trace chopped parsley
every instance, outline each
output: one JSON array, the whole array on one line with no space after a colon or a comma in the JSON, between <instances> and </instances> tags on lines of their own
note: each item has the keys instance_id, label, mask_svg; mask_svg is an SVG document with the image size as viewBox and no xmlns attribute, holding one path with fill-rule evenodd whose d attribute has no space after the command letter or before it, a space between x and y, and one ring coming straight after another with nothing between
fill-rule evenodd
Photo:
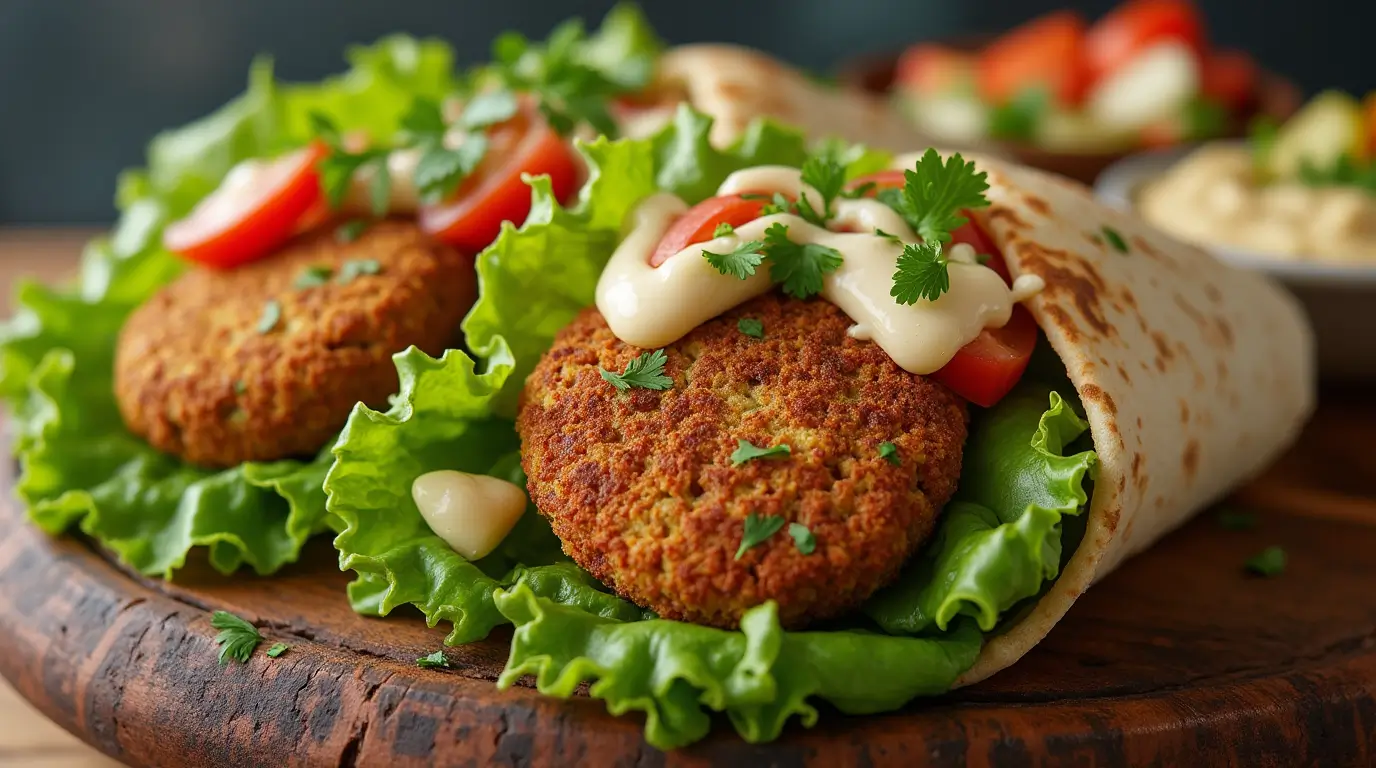
<instances>
[{"instance_id":1,"label":"chopped parsley","mask_svg":"<svg viewBox=\"0 0 1376 768\"><path fill-rule=\"evenodd\" d=\"M803 524L794 522L789 524L788 531L794 542L796 548L802 555L809 555L813 553L816 545L815 538L811 531Z\"/></svg>"},{"instance_id":2,"label":"chopped parsley","mask_svg":"<svg viewBox=\"0 0 1376 768\"><path fill-rule=\"evenodd\" d=\"M401 120L409 138L409 144L420 152L412 179L424 202L435 203L450 195L478 165L486 154L490 141L482 129L486 126L509 118L514 114L516 106L515 97L507 91L477 94L466 104L457 124L464 130L461 143L451 149L445 141L449 128L444 119L441 107L437 102L422 98L415 99L409 112ZM476 109L477 115L469 114Z\"/></svg>"},{"instance_id":3,"label":"chopped parsley","mask_svg":"<svg viewBox=\"0 0 1376 768\"><path fill-rule=\"evenodd\" d=\"M236 380L233 384L234 393L242 395L246 392L247 386L245 382L241 380Z\"/></svg>"},{"instance_id":4,"label":"chopped parsley","mask_svg":"<svg viewBox=\"0 0 1376 768\"><path fill-rule=\"evenodd\" d=\"M889 240L894 243L898 244L902 244L902 241L900 237L894 234L885 231L877 228L873 231L876 236Z\"/></svg>"},{"instance_id":5,"label":"chopped parsley","mask_svg":"<svg viewBox=\"0 0 1376 768\"><path fill-rule=\"evenodd\" d=\"M915 304L919 298L934 301L949 289L949 279L948 259L943 252L939 241L925 241L919 244L906 244L898 259L890 293L899 304L910 305Z\"/></svg>"},{"instance_id":6,"label":"chopped parsley","mask_svg":"<svg viewBox=\"0 0 1376 768\"><path fill-rule=\"evenodd\" d=\"M375 259L351 259L342 263L337 280L338 284L347 284L361 276L381 274L382 268L380 262Z\"/></svg>"},{"instance_id":7,"label":"chopped parsley","mask_svg":"<svg viewBox=\"0 0 1376 768\"><path fill-rule=\"evenodd\" d=\"M765 255L762 250L765 244L760 241L747 241L738 244L733 250L727 253L719 254L703 250L703 255L710 265L717 269L721 274L735 277L742 280L754 275L758 266L764 261Z\"/></svg>"},{"instance_id":8,"label":"chopped parsley","mask_svg":"<svg viewBox=\"0 0 1376 768\"><path fill-rule=\"evenodd\" d=\"M352 219L338 226L335 231L335 237L338 242L347 244L356 241L372 223L366 219L359 218Z\"/></svg>"},{"instance_id":9,"label":"chopped parsley","mask_svg":"<svg viewBox=\"0 0 1376 768\"><path fill-rule=\"evenodd\" d=\"M1111 247L1120 253L1125 254L1129 252L1129 248L1124 238L1118 231L1111 227L1104 225L1101 230L1104 237Z\"/></svg>"},{"instance_id":10,"label":"chopped parsley","mask_svg":"<svg viewBox=\"0 0 1376 768\"><path fill-rule=\"evenodd\" d=\"M801 181L815 189L822 197L820 210L816 209L806 193L801 194L796 206L799 216L813 224L823 227L832 214L832 207L835 199L841 195L846 179L846 166L829 153L811 155L803 164L801 171Z\"/></svg>"},{"instance_id":11,"label":"chopped parsley","mask_svg":"<svg viewBox=\"0 0 1376 768\"><path fill-rule=\"evenodd\" d=\"M1227 530L1240 531L1251 530L1255 528L1257 524L1256 516L1251 513L1225 509L1218 513L1217 518L1219 525Z\"/></svg>"},{"instance_id":12,"label":"chopped parsley","mask_svg":"<svg viewBox=\"0 0 1376 768\"><path fill-rule=\"evenodd\" d=\"M791 447L785 443L765 448L761 448L744 439L738 439L738 448L731 454L730 459L733 466L739 466L756 458L783 458L791 455Z\"/></svg>"},{"instance_id":13,"label":"chopped parsley","mask_svg":"<svg viewBox=\"0 0 1376 768\"><path fill-rule=\"evenodd\" d=\"M718 222L713 233L713 238L718 238L733 234L735 230L734 226L727 222Z\"/></svg>"},{"instance_id":14,"label":"chopped parsley","mask_svg":"<svg viewBox=\"0 0 1376 768\"><path fill-rule=\"evenodd\" d=\"M776 192L771 195L766 195L751 193L740 194L741 199L765 201L760 213L760 217L782 213L794 213L794 205L781 192Z\"/></svg>"},{"instance_id":15,"label":"chopped parsley","mask_svg":"<svg viewBox=\"0 0 1376 768\"><path fill-rule=\"evenodd\" d=\"M219 662L223 667L232 659L246 664L256 648L264 639L253 624L233 614L223 611L214 611L211 621L212 628L220 630L213 642L220 646Z\"/></svg>"},{"instance_id":16,"label":"chopped parsley","mask_svg":"<svg viewBox=\"0 0 1376 768\"><path fill-rule=\"evenodd\" d=\"M1280 546L1270 546L1248 560L1245 565L1246 571L1262 576L1269 577L1281 574L1286 567L1287 559L1285 551Z\"/></svg>"},{"instance_id":17,"label":"chopped parsley","mask_svg":"<svg viewBox=\"0 0 1376 768\"><path fill-rule=\"evenodd\" d=\"M260 334L267 334L274 330L278 325L281 319L282 311L280 303L275 300L270 300L265 303L263 311L257 326L257 332Z\"/></svg>"},{"instance_id":18,"label":"chopped parsley","mask_svg":"<svg viewBox=\"0 0 1376 768\"><path fill-rule=\"evenodd\" d=\"M743 318L739 319L737 325L738 331L747 336L758 339L764 339L764 329L762 321L754 318Z\"/></svg>"},{"instance_id":19,"label":"chopped parsley","mask_svg":"<svg viewBox=\"0 0 1376 768\"><path fill-rule=\"evenodd\" d=\"M279 657L291 647L285 643L279 642L273 645L266 653L267 656L271 658L275 658Z\"/></svg>"},{"instance_id":20,"label":"chopped parsley","mask_svg":"<svg viewBox=\"0 0 1376 768\"><path fill-rule=\"evenodd\" d=\"M372 174L369 189L371 209L375 215L381 216L387 213L391 187L390 171L387 162L389 150L385 148L368 148L354 153L344 148L342 136L338 128L331 119L319 112L310 112L309 119L315 136L325 142L332 150L316 164L323 192L331 208L339 208L347 196L355 174L367 168Z\"/></svg>"},{"instance_id":21,"label":"chopped parsley","mask_svg":"<svg viewBox=\"0 0 1376 768\"><path fill-rule=\"evenodd\" d=\"M787 238L787 225L775 223L765 230L765 252L770 262L771 277L775 283L781 284L785 293L795 298L806 299L822 291L824 275L837 270L843 261L841 255L836 249L816 244L797 244Z\"/></svg>"},{"instance_id":22,"label":"chopped parsley","mask_svg":"<svg viewBox=\"0 0 1376 768\"><path fill-rule=\"evenodd\" d=\"M626 392L633 387L652 390L665 390L673 387L673 379L663 373L667 360L666 353L662 349L639 355L628 363L624 372L619 373L598 367L602 378L613 386L620 392Z\"/></svg>"},{"instance_id":23,"label":"chopped parsley","mask_svg":"<svg viewBox=\"0 0 1376 768\"><path fill-rule=\"evenodd\" d=\"M441 650L428 655L416 659L416 666L423 668L450 668L450 662Z\"/></svg>"},{"instance_id":24,"label":"chopped parsley","mask_svg":"<svg viewBox=\"0 0 1376 768\"><path fill-rule=\"evenodd\" d=\"M929 148L911 170L905 171L905 183L902 189L886 189L879 192L878 199L893 209L908 222L915 232L926 242L950 242L952 232L968 222L961 214L962 210L989 206L989 202L984 193L988 188L986 172L977 172L973 163L965 161L958 152L945 162L934 149Z\"/></svg>"},{"instance_id":25,"label":"chopped parsley","mask_svg":"<svg viewBox=\"0 0 1376 768\"><path fill-rule=\"evenodd\" d=\"M762 543L776 533L784 526L785 520L782 516L768 515L761 516L754 513L749 513L746 518L741 542L734 559L739 560L746 551Z\"/></svg>"},{"instance_id":26,"label":"chopped parsley","mask_svg":"<svg viewBox=\"0 0 1376 768\"><path fill-rule=\"evenodd\" d=\"M901 458L897 447L894 443L885 441L878 446L878 456L884 459L894 466L901 466Z\"/></svg>"},{"instance_id":27,"label":"chopped parsley","mask_svg":"<svg viewBox=\"0 0 1376 768\"><path fill-rule=\"evenodd\" d=\"M333 274L332 268L327 265L311 265L306 267L299 273L294 282L294 288L301 290L326 284Z\"/></svg>"}]
</instances>

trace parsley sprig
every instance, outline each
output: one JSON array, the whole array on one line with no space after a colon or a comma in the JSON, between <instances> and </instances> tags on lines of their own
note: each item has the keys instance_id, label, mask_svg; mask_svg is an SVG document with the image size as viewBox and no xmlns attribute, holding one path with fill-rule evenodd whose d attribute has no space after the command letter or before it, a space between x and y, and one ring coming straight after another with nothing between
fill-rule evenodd
<instances>
[{"instance_id":1,"label":"parsley sprig","mask_svg":"<svg viewBox=\"0 0 1376 768\"><path fill-rule=\"evenodd\" d=\"M782 516L770 515L758 515L754 513L749 513L746 518L741 542L734 558L738 560L750 549L762 543L783 528L785 520Z\"/></svg>"},{"instance_id":2,"label":"parsley sprig","mask_svg":"<svg viewBox=\"0 0 1376 768\"><path fill-rule=\"evenodd\" d=\"M914 305L918 299L935 300L949 289L949 260L945 255L939 242L926 241L918 244L905 244L903 251L898 258L891 294L899 304Z\"/></svg>"},{"instance_id":3,"label":"parsley sprig","mask_svg":"<svg viewBox=\"0 0 1376 768\"><path fill-rule=\"evenodd\" d=\"M619 373L599 367L601 377L620 392L626 392L633 388L640 388L652 390L665 390L673 387L673 379L663 373L667 360L666 353L662 349L639 355L628 363L624 372Z\"/></svg>"},{"instance_id":4,"label":"parsley sprig","mask_svg":"<svg viewBox=\"0 0 1376 768\"><path fill-rule=\"evenodd\" d=\"M518 110L517 98L509 91L501 89L478 93L468 100L455 124L462 139L452 148L446 143L452 127L446 123L440 104L420 97L414 101L410 110L401 121L408 138L408 145L420 151L414 175L414 182L424 201L434 203L453 193L460 183L478 167L490 145L485 129L511 119Z\"/></svg>"},{"instance_id":5,"label":"parsley sprig","mask_svg":"<svg viewBox=\"0 0 1376 768\"><path fill-rule=\"evenodd\" d=\"M703 255L706 260L723 275L729 275L743 280L754 275L758 266L765 260L764 243L760 241L746 241L738 244L732 251L725 253L715 253L704 250Z\"/></svg>"},{"instance_id":6,"label":"parsley sprig","mask_svg":"<svg viewBox=\"0 0 1376 768\"><path fill-rule=\"evenodd\" d=\"M913 304L919 299L935 300L949 289L949 262L942 251L942 244L950 241L953 232L968 222L961 211L990 205L984 193L988 188L987 173L977 172L973 163L965 161L958 152L945 162L935 150L929 148L911 170L905 171L905 183L902 188L881 190L877 198L897 212L924 241L919 245L906 245L897 265L891 295L901 304Z\"/></svg>"},{"instance_id":7,"label":"parsley sprig","mask_svg":"<svg viewBox=\"0 0 1376 768\"><path fill-rule=\"evenodd\" d=\"M226 665L231 659L246 664L254 651L265 639L253 624L242 618L225 611L215 611L210 622L213 628L220 630L213 642L221 647L218 659L221 666Z\"/></svg>"},{"instance_id":8,"label":"parsley sprig","mask_svg":"<svg viewBox=\"0 0 1376 768\"><path fill-rule=\"evenodd\" d=\"M744 280L754 275L758 266L768 262L771 279L775 284L781 284L786 294L803 300L821 292L825 275L838 269L842 263L842 256L836 249L815 243L799 244L788 238L788 225L776 222L765 230L765 241L744 241L727 253L703 252L704 258L722 274Z\"/></svg>"},{"instance_id":9,"label":"parsley sprig","mask_svg":"<svg viewBox=\"0 0 1376 768\"><path fill-rule=\"evenodd\" d=\"M733 466L740 466L749 461L759 458L784 458L791 455L791 447L786 444L781 444L763 448L756 446L748 440L738 439L738 448L731 454L730 459Z\"/></svg>"},{"instance_id":10,"label":"parsley sprig","mask_svg":"<svg viewBox=\"0 0 1376 768\"><path fill-rule=\"evenodd\" d=\"M332 208L339 208L347 196L356 173L367 169L372 175L369 185L370 208L374 215L380 217L386 214L388 210L392 183L388 161L390 149L383 147L369 147L359 151L352 151L345 147L340 129L330 118L319 112L310 112L309 119L314 135L326 143L330 150L317 164L321 186L327 201Z\"/></svg>"}]
</instances>

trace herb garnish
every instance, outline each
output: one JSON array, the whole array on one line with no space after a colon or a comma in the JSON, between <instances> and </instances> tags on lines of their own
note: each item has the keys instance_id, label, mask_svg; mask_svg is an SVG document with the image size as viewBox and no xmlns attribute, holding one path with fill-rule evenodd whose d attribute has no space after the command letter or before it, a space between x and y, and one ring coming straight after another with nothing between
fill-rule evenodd
<instances>
[{"instance_id":1,"label":"herb garnish","mask_svg":"<svg viewBox=\"0 0 1376 768\"><path fill-rule=\"evenodd\" d=\"M450 664L442 649L426 656L416 659L416 666L423 668L450 668Z\"/></svg>"},{"instance_id":2,"label":"herb garnish","mask_svg":"<svg viewBox=\"0 0 1376 768\"><path fill-rule=\"evenodd\" d=\"M1355 161L1349 153L1343 153L1329 166L1319 166L1306 159L1302 159L1298 171L1298 176L1301 183L1313 187L1345 186L1357 188L1376 196L1376 162L1367 161L1361 162Z\"/></svg>"},{"instance_id":3,"label":"herb garnish","mask_svg":"<svg viewBox=\"0 0 1376 768\"><path fill-rule=\"evenodd\" d=\"M221 630L214 640L215 644L220 645L219 662L223 667L231 658L243 664L247 662L256 648L264 639L253 624L233 614L223 611L214 611L211 621L212 628Z\"/></svg>"},{"instance_id":4,"label":"herb garnish","mask_svg":"<svg viewBox=\"0 0 1376 768\"><path fill-rule=\"evenodd\" d=\"M724 275L732 276L743 280L755 274L756 268L765 260L765 255L762 251L764 243L760 241L747 241L738 244L732 251L720 254L703 250L702 254L708 263Z\"/></svg>"},{"instance_id":5,"label":"herb garnish","mask_svg":"<svg viewBox=\"0 0 1376 768\"><path fill-rule=\"evenodd\" d=\"M815 189L822 197L820 210L816 209L806 194L801 194L796 206L799 215L804 219L818 226L825 226L826 221L831 218L833 201L841 195L846 179L846 167L829 153L808 156L801 169L801 181Z\"/></svg>"},{"instance_id":6,"label":"herb garnish","mask_svg":"<svg viewBox=\"0 0 1376 768\"><path fill-rule=\"evenodd\" d=\"M667 360L667 354L662 349L639 355L628 363L624 372L619 373L599 367L602 378L621 392L626 392L633 387L652 390L665 390L673 387L673 379L663 373Z\"/></svg>"},{"instance_id":7,"label":"herb garnish","mask_svg":"<svg viewBox=\"0 0 1376 768\"><path fill-rule=\"evenodd\" d=\"M1029 141L1035 138L1038 127L1051 107L1051 98L1047 88L1040 86L1034 86L1020 91L1007 101L993 108L989 114L988 132L991 137L1000 139L1018 141Z\"/></svg>"},{"instance_id":8,"label":"herb garnish","mask_svg":"<svg viewBox=\"0 0 1376 768\"><path fill-rule=\"evenodd\" d=\"M718 238L733 234L735 230L734 226L727 222L724 221L717 224L713 233L713 238Z\"/></svg>"},{"instance_id":9,"label":"herb garnish","mask_svg":"<svg viewBox=\"0 0 1376 768\"><path fill-rule=\"evenodd\" d=\"M445 143L450 128L445 121L440 105L434 101L418 98L413 101L410 111L402 118L402 125L409 137L409 145L420 151L414 174L414 182L424 202L438 202L451 194L466 177L473 172L485 155L490 142L483 129L510 119L517 111L516 97L507 90L478 93L466 103L456 125L461 131L461 141L453 149Z\"/></svg>"},{"instance_id":10,"label":"herb garnish","mask_svg":"<svg viewBox=\"0 0 1376 768\"><path fill-rule=\"evenodd\" d=\"M344 262L341 266L337 280L338 284L346 284L361 276L381 274L381 263L375 259L351 259Z\"/></svg>"},{"instance_id":11,"label":"herb garnish","mask_svg":"<svg viewBox=\"0 0 1376 768\"><path fill-rule=\"evenodd\" d=\"M889 240L894 243L902 245L902 241L900 237L894 234L885 231L877 228L874 231L875 236Z\"/></svg>"},{"instance_id":12,"label":"herb garnish","mask_svg":"<svg viewBox=\"0 0 1376 768\"><path fill-rule=\"evenodd\" d=\"M1287 559L1285 551L1279 546L1270 546L1248 560L1245 565L1247 571L1262 576L1270 577L1281 574L1286 567Z\"/></svg>"},{"instance_id":13,"label":"herb garnish","mask_svg":"<svg viewBox=\"0 0 1376 768\"><path fill-rule=\"evenodd\" d=\"M949 289L949 260L943 252L941 244L936 241L925 241L919 244L906 244L898 259L893 279L894 283L890 292L898 304L914 305L919 298L934 301Z\"/></svg>"},{"instance_id":14,"label":"herb garnish","mask_svg":"<svg viewBox=\"0 0 1376 768\"><path fill-rule=\"evenodd\" d=\"M233 389L235 393L241 395L246 392L247 386L245 382L241 380L237 380L233 382Z\"/></svg>"},{"instance_id":15,"label":"herb garnish","mask_svg":"<svg viewBox=\"0 0 1376 768\"><path fill-rule=\"evenodd\" d=\"M754 318L743 318L738 319L737 327L739 332L753 338L760 339L764 339L764 329L762 321Z\"/></svg>"},{"instance_id":16,"label":"herb garnish","mask_svg":"<svg viewBox=\"0 0 1376 768\"><path fill-rule=\"evenodd\" d=\"M323 285L328 282L333 273L332 268L327 265L311 265L304 268L294 281L294 288L300 290Z\"/></svg>"},{"instance_id":17,"label":"herb garnish","mask_svg":"<svg viewBox=\"0 0 1376 768\"><path fill-rule=\"evenodd\" d=\"M798 551L804 555L809 555L813 553L816 545L815 538L811 532L805 525L796 522L789 524L788 531L793 540Z\"/></svg>"},{"instance_id":18,"label":"herb garnish","mask_svg":"<svg viewBox=\"0 0 1376 768\"><path fill-rule=\"evenodd\" d=\"M311 112L309 118L314 134L329 146L331 151L317 163L321 186L327 201L332 208L339 208L347 195L354 175L361 170L368 169L373 174L369 186L370 205L373 214L380 217L388 211L391 187L390 170L387 163L389 150L385 148L368 148L353 153L344 147L343 139L338 127L330 118L319 112Z\"/></svg>"},{"instance_id":19,"label":"herb garnish","mask_svg":"<svg viewBox=\"0 0 1376 768\"><path fill-rule=\"evenodd\" d=\"M760 544L775 534L784 526L785 520L782 516L768 515L761 516L750 512L745 519L742 539L734 559L739 560L746 551Z\"/></svg>"},{"instance_id":20,"label":"herb garnish","mask_svg":"<svg viewBox=\"0 0 1376 768\"><path fill-rule=\"evenodd\" d=\"M885 441L878 446L878 456L884 459L894 466L901 466L901 458L897 447L894 443Z\"/></svg>"},{"instance_id":21,"label":"herb garnish","mask_svg":"<svg viewBox=\"0 0 1376 768\"><path fill-rule=\"evenodd\" d=\"M1120 253L1125 254L1129 253L1129 248L1124 238L1118 231L1111 227L1104 225L1102 228L1102 234L1111 247Z\"/></svg>"},{"instance_id":22,"label":"herb garnish","mask_svg":"<svg viewBox=\"0 0 1376 768\"><path fill-rule=\"evenodd\" d=\"M730 459L733 466L739 466L751 460L759 458L783 458L791 455L791 447L786 444L782 444L761 448L744 439L738 439L738 447L731 455Z\"/></svg>"},{"instance_id":23,"label":"herb garnish","mask_svg":"<svg viewBox=\"0 0 1376 768\"><path fill-rule=\"evenodd\" d=\"M775 223L765 230L765 253L770 262L770 271L773 281L781 284L785 293L795 298L806 299L822 291L824 275L837 270L843 261L841 255L836 249L813 243L800 245L787 238L787 225Z\"/></svg>"},{"instance_id":24,"label":"herb garnish","mask_svg":"<svg viewBox=\"0 0 1376 768\"><path fill-rule=\"evenodd\" d=\"M273 645L266 653L267 656L271 658L275 658L279 657L291 647L285 643L279 642Z\"/></svg>"},{"instance_id":25,"label":"herb garnish","mask_svg":"<svg viewBox=\"0 0 1376 768\"><path fill-rule=\"evenodd\" d=\"M1225 509L1218 513L1217 518L1219 525L1227 530L1240 531L1255 529L1257 523L1256 516L1251 513Z\"/></svg>"},{"instance_id":26,"label":"herb garnish","mask_svg":"<svg viewBox=\"0 0 1376 768\"><path fill-rule=\"evenodd\" d=\"M263 312L257 325L257 331L260 335L269 333L275 329L279 323L282 313L281 304L275 300L268 300L264 306Z\"/></svg>"},{"instance_id":27,"label":"herb garnish","mask_svg":"<svg viewBox=\"0 0 1376 768\"><path fill-rule=\"evenodd\" d=\"M338 242L345 244L355 242L371 224L370 220L359 218L355 218L348 221L338 226L335 231L335 237Z\"/></svg>"}]
</instances>

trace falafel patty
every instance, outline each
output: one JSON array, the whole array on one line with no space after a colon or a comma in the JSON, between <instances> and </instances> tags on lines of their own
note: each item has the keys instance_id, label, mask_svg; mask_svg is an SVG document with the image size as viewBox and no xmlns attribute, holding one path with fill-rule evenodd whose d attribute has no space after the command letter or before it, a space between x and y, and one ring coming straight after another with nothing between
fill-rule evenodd
<instances>
[{"instance_id":1,"label":"falafel patty","mask_svg":"<svg viewBox=\"0 0 1376 768\"><path fill-rule=\"evenodd\" d=\"M340 243L329 228L302 235L272 256L232 270L193 269L162 289L132 314L120 333L115 362L115 393L127 427L157 448L199 465L224 467L247 461L313 455L338 433L357 401L383 408L399 383L391 355L413 345L434 356L443 352L476 295L472 259L432 240L411 223L384 220L370 227L351 243Z\"/></svg>"},{"instance_id":2,"label":"falafel patty","mask_svg":"<svg viewBox=\"0 0 1376 768\"><path fill-rule=\"evenodd\" d=\"M782 625L791 628L843 614L892 579L930 533L958 481L968 416L965 403L942 385L900 369L878 345L848 337L850 318L826 300L798 301L771 293L716 318L665 349L672 389L616 391L598 370L620 371L643 350L619 342L595 308L586 310L560 333L525 385L518 423L530 494L573 560L626 598L667 618L735 628L743 611L768 600L777 600ZM783 517L777 533L736 557L748 515ZM754 459L732 466L739 439L761 447L788 444L789 456ZM788 531L790 523L804 524L815 540L815 551L805 555ZM737 329L741 317L761 320L766 337L757 340ZM880 447L887 441L897 447L896 457Z\"/></svg>"}]
</instances>

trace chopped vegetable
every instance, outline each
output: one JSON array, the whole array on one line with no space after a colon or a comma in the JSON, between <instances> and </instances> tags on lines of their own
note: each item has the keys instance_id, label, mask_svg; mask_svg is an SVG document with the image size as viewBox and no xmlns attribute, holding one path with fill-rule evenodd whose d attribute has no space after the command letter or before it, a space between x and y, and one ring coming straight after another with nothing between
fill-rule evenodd
<instances>
[{"instance_id":1,"label":"chopped vegetable","mask_svg":"<svg viewBox=\"0 0 1376 768\"><path fill-rule=\"evenodd\" d=\"M735 230L733 225L725 221L723 221L718 223L713 231L713 238L718 238L733 234Z\"/></svg>"},{"instance_id":2,"label":"chopped vegetable","mask_svg":"<svg viewBox=\"0 0 1376 768\"><path fill-rule=\"evenodd\" d=\"M282 312L280 303L275 300L270 300L265 303L264 309L257 326L257 332L260 334L267 334L274 330L278 325L280 321Z\"/></svg>"},{"instance_id":3,"label":"chopped vegetable","mask_svg":"<svg viewBox=\"0 0 1376 768\"><path fill-rule=\"evenodd\" d=\"M1123 236L1114 228L1106 225L1102 227L1102 233L1106 241L1116 250L1120 253L1125 254L1129 252L1129 248Z\"/></svg>"},{"instance_id":4,"label":"chopped vegetable","mask_svg":"<svg viewBox=\"0 0 1376 768\"><path fill-rule=\"evenodd\" d=\"M1224 510L1218 513L1217 519L1220 526L1228 530L1241 531L1254 529L1257 524L1256 516L1251 513L1232 510Z\"/></svg>"},{"instance_id":5,"label":"chopped vegetable","mask_svg":"<svg viewBox=\"0 0 1376 768\"><path fill-rule=\"evenodd\" d=\"M798 523L791 523L788 528L789 534L793 539L796 547L799 552L805 555L809 555L813 553L816 545L815 538L811 531L805 525Z\"/></svg>"},{"instance_id":6,"label":"chopped vegetable","mask_svg":"<svg viewBox=\"0 0 1376 768\"><path fill-rule=\"evenodd\" d=\"M738 330L745 335L758 339L764 339L764 329L763 324L760 320L752 318L739 318L737 325Z\"/></svg>"},{"instance_id":7,"label":"chopped vegetable","mask_svg":"<svg viewBox=\"0 0 1376 768\"><path fill-rule=\"evenodd\" d=\"M327 265L311 265L304 268L298 275L293 284L294 288L301 290L326 284L333 274L332 268Z\"/></svg>"},{"instance_id":8,"label":"chopped vegetable","mask_svg":"<svg viewBox=\"0 0 1376 768\"><path fill-rule=\"evenodd\" d=\"M738 447L731 455L730 459L733 466L739 466L756 458L783 458L791 455L791 447L785 443L765 448L761 448L746 440L738 439Z\"/></svg>"},{"instance_id":9,"label":"chopped vegetable","mask_svg":"<svg viewBox=\"0 0 1376 768\"><path fill-rule=\"evenodd\" d=\"M891 442L882 442L878 449L878 455L894 466L900 466L902 462L897 446Z\"/></svg>"},{"instance_id":10,"label":"chopped vegetable","mask_svg":"<svg viewBox=\"0 0 1376 768\"><path fill-rule=\"evenodd\" d=\"M219 664L226 665L230 659L246 664L253 652L264 639L253 624L233 614L223 611L214 611L211 621L212 628L221 630L213 641L221 647L219 655Z\"/></svg>"},{"instance_id":11,"label":"chopped vegetable","mask_svg":"<svg viewBox=\"0 0 1376 768\"><path fill-rule=\"evenodd\" d=\"M358 218L360 219L352 219L338 226L335 231L335 237L338 242L345 243L351 243L357 240L362 234L371 224L370 220Z\"/></svg>"},{"instance_id":12,"label":"chopped vegetable","mask_svg":"<svg viewBox=\"0 0 1376 768\"><path fill-rule=\"evenodd\" d=\"M761 516L754 513L749 513L744 523L744 530L741 542L734 559L739 560L746 551L762 543L783 528L785 521L782 516L768 515Z\"/></svg>"},{"instance_id":13,"label":"chopped vegetable","mask_svg":"<svg viewBox=\"0 0 1376 768\"><path fill-rule=\"evenodd\" d=\"M375 259L351 259L344 262L341 266L337 281L341 284L346 284L361 276L380 274L382 268L380 262Z\"/></svg>"},{"instance_id":14,"label":"chopped vegetable","mask_svg":"<svg viewBox=\"0 0 1376 768\"><path fill-rule=\"evenodd\" d=\"M267 656L271 658L275 658L279 657L291 647L285 643L279 642L273 645L266 653Z\"/></svg>"},{"instance_id":15,"label":"chopped vegetable","mask_svg":"<svg viewBox=\"0 0 1376 768\"><path fill-rule=\"evenodd\" d=\"M639 355L628 363L623 373L618 373L599 367L601 377L621 392L628 392L632 387L653 390L665 390L673 387L673 379L663 373L667 360L666 353L662 349Z\"/></svg>"},{"instance_id":16,"label":"chopped vegetable","mask_svg":"<svg viewBox=\"0 0 1376 768\"><path fill-rule=\"evenodd\" d=\"M1270 546L1248 560L1245 565L1247 571L1261 576L1270 577L1281 574L1286 567L1287 559L1285 551L1279 546Z\"/></svg>"},{"instance_id":17,"label":"chopped vegetable","mask_svg":"<svg viewBox=\"0 0 1376 768\"><path fill-rule=\"evenodd\" d=\"M421 657L416 660L416 666L423 668L450 668L451 665L441 649L440 650L426 656Z\"/></svg>"}]
</instances>

